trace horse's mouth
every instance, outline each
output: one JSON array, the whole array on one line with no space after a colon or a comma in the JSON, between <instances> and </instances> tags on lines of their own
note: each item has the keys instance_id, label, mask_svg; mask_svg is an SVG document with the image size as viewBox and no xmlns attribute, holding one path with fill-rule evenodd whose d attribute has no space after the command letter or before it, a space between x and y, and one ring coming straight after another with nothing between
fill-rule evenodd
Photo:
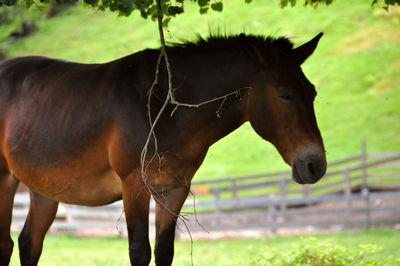
<instances>
[{"instance_id":1,"label":"horse's mouth","mask_svg":"<svg viewBox=\"0 0 400 266\"><path fill-rule=\"evenodd\" d=\"M313 184L320 180L324 175L326 171L326 165L327 167L326 160L324 154L320 153L321 154L315 153L310 153L306 154L300 154L294 158L292 165L292 177L294 181L300 184Z\"/></svg>"},{"instance_id":2,"label":"horse's mouth","mask_svg":"<svg viewBox=\"0 0 400 266\"><path fill-rule=\"evenodd\" d=\"M295 164L292 167L292 179L299 184L305 184L301 178L300 177L299 173Z\"/></svg>"}]
</instances>

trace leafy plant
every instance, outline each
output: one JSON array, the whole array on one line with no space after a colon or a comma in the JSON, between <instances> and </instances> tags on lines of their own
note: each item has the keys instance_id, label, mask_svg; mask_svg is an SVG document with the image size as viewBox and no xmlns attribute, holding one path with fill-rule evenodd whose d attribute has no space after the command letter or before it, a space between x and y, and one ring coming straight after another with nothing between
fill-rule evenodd
<instances>
[{"instance_id":1,"label":"leafy plant","mask_svg":"<svg viewBox=\"0 0 400 266\"><path fill-rule=\"evenodd\" d=\"M381 247L374 244L362 244L356 249L348 249L343 246L335 245L328 241L318 242L314 237L309 237L307 238L303 238L301 242L292 244L292 248L286 251L278 250L274 248L266 247L262 250L260 250L253 260L251 264L260 266L267 265L319 265L324 266L333 265L337 266L358 265L383 265L383 264L375 261L370 257L381 250Z\"/></svg>"},{"instance_id":2,"label":"leafy plant","mask_svg":"<svg viewBox=\"0 0 400 266\"><path fill-rule=\"evenodd\" d=\"M6 41L9 36L12 32L19 31L21 27L21 23L24 21L29 22L33 22L39 19L47 10L46 8L41 9L37 8L33 8L28 10L20 6L14 6L12 7L0 7L0 44L5 41Z\"/></svg>"}]
</instances>

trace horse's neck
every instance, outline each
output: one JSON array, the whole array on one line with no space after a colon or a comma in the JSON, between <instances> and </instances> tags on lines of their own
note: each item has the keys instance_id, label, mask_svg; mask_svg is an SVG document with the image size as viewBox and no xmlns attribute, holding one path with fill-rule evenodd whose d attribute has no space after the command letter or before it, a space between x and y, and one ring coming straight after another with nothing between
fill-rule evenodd
<instances>
[{"instance_id":1,"label":"horse's neck","mask_svg":"<svg viewBox=\"0 0 400 266\"><path fill-rule=\"evenodd\" d=\"M252 67L246 62L241 62L233 54L230 58L224 55L219 58L212 58L211 56L203 58L196 57L192 58L183 58L193 64L195 69L190 71L191 75L185 75L185 69L179 69L172 74L182 78L181 86L176 91L177 100L184 103L199 104L202 106L189 108L184 106L178 106L178 110L174 114L176 123L176 127L183 140L187 142L196 142L208 148L212 144L230 133L236 129L246 121L246 108L247 97L251 84ZM177 64L185 65L180 62Z\"/></svg>"}]
</instances>

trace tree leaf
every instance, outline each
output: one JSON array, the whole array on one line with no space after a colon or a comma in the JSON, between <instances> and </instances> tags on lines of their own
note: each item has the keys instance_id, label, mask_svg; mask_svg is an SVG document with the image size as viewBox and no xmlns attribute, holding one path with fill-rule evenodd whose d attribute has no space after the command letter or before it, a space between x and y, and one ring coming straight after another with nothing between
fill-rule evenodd
<instances>
[{"instance_id":1,"label":"tree leaf","mask_svg":"<svg viewBox=\"0 0 400 266\"><path fill-rule=\"evenodd\" d=\"M207 6L208 7L204 7L200 8L199 12L201 13L199 14L206 14L208 11L209 7Z\"/></svg>"},{"instance_id":2,"label":"tree leaf","mask_svg":"<svg viewBox=\"0 0 400 266\"><path fill-rule=\"evenodd\" d=\"M168 27L168 25L171 19L169 16L168 18L164 18L163 21L163 25L164 27Z\"/></svg>"},{"instance_id":3,"label":"tree leaf","mask_svg":"<svg viewBox=\"0 0 400 266\"><path fill-rule=\"evenodd\" d=\"M200 7L204 7L209 5L210 0L198 0L198 4Z\"/></svg>"},{"instance_id":4,"label":"tree leaf","mask_svg":"<svg viewBox=\"0 0 400 266\"><path fill-rule=\"evenodd\" d=\"M125 0L124 4L123 2L123 7L128 10L131 10L135 8L135 2L134 4L133 0Z\"/></svg>"},{"instance_id":5,"label":"tree leaf","mask_svg":"<svg viewBox=\"0 0 400 266\"><path fill-rule=\"evenodd\" d=\"M222 2L219 2L211 4L211 8L216 11L221 12L222 12L223 8L223 4Z\"/></svg>"},{"instance_id":6,"label":"tree leaf","mask_svg":"<svg viewBox=\"0 0 400 266\"><path fill-rule=\"evenodd\" d=\"M184 12L183 8L178 6L169 6L168 9L168 15L174 16L178 14L180 14Z\"/></svg>"},{"instance_id":7,"label":"tree leaf","mask_svg":"<svg viewBox=\"0 0 400 266\"><path fill-rule=\"evenodd\" d=\"M96 6L98 4L98 0L84 0L84 2L92 6Z\"/></svg>"}]
</instances>

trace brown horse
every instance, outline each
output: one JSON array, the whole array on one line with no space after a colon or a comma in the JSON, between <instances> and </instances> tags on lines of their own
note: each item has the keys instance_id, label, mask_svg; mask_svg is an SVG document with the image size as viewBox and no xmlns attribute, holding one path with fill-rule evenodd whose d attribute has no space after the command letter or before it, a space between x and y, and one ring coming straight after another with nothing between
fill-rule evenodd
<instances>
[{"instance_id":1,"label":"brown horse","mask_svg":"<svg viewBox=\"0 0 400 266\"><path fill-rule=\"evenodd\" d=\"M167 48L172 67L175 96L180 102L196 104L226 95L231 96L194 108L168 106L155 129L160 158L149 163L147 170L147 185L142 182L140 156L150 128L147 113L147 95L153 81L159 50L147 50L104 64L83 64L40 57L24 57L7 60L0 67L0 265L8 265L14 244L9 236L14 194L20 180L30 188L31 202L28 217L19 238L21 265L36 265L39 259L45 234L55 218L59 202L91 206L105 205L123 199L129 238L129 254L132 265L149 265L151 253L148 235L149 195L156 197L156 230L155 261L157 265L170 265L173 259L176 218L188 194L192 177L200 166L210 146L248 120L259 135L273 144L288 164L292 166L294 180L301 184L316 182L325 174L326 166L324 147L314 114L313 103L316 93L314 86L307 79L299 66L314 52L322 33L307 43L295 49L290 41L284 38L267 38L252 36L213 37ZM160 66L159 85L154 91L150 106L152 119L161 108L167 92L168 82L165 64ZM237 90L239 95L229 95ZM154 147L148 154L155 153Z\"/></svg>"}]
</instances>

